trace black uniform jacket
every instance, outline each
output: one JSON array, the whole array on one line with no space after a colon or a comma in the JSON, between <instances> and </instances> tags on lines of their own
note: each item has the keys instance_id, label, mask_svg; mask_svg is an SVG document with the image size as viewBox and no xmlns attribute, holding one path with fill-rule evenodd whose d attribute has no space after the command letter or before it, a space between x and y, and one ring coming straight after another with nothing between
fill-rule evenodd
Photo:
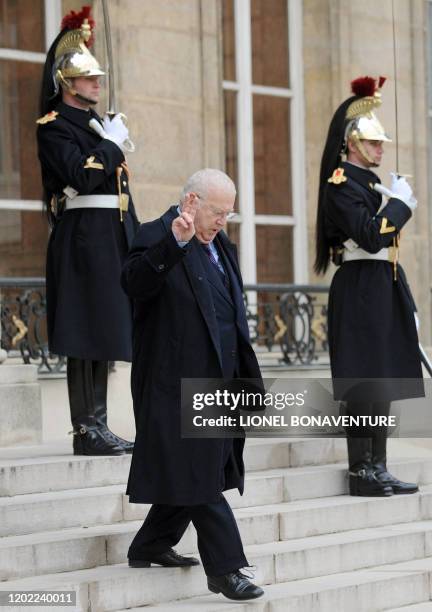
<instances>
[{"instance_id":1,"label":"black uniform jacket","mask_svg":"<svg viewBox=\"0 0 432 612\"><path fill-rule=\"evenodd\" d=\"M184 249L179 247L172 233L171 224L177 213L175 205L158 220L141 225L123 271L122 283L129 296L134 299L133 361L131 381L137 432L128 485L128 493L132 502L189 505L217 502L222 490L237 488L243 493L244 479L243 455L244 438L236 438L232 441L228 461L225 453L227 446L223 439L181 438L180 407L181 378L223 378L222 361L216 316L209 279L207 277L203 251L195 236ZM236 324L238 339L238 375L245 378L260 379L260 370L250 342L241 288L242 284L235 247L221 231L214 240L231 264L230 280L233 299L236 307Z\"/></svg>"},{"instance_id":2,"label":"black uniform jacket","mask_svg":"<svg viewBox=\"0 0 432 612\"><path fill-rule=\"evenodd\" d=\"M398 264L396 281L392 262L376 260L359 260L343 262L333 277L330 290L328 313L330 357L333 378L366 379L374 378L399 379L420 379L422 375L417 333L414 316L415 305L403 269ZM380 180L372 171L360 168L349 163L343 163L346 181L338 183L328 183L325 204L326 235L334 246L341 246L347 239L351 239L367 252L374 253L385 247L391 246L394 239L411 216L411 211L407 205L398 199L392 197L381 211L382 197L372 186ZM388 400L423 395L423 384L393 384L386 385L386 392L378 398Z\"/></svg>"},{"instance_id":3,"label":"black uniform jacket","mask_svg":"<svg viewBox=\"0 0 432 612\"><path fill-rule=\"evenodd\" d=\"M64 211L61 206L48 245L46 274L47 278L47 311L49 346L53 353L84 359L131 361L131 303L120 287L121 268L138 225L132 201L129 195L129 209L121 223L119 209L83 208ZM127 170L122 165L125 161L122 151L116 144L99 136L89 125L90 118L99 118L93 110L85 111L61 103L57 106L55 118L38 126L37 138L44 187L59 200L64 197L63 189L69 185L81 195L118 195L118 180L123 193L129 194ZM118 178L116 168L122 169Z\"/></svg>"}]
</instances>

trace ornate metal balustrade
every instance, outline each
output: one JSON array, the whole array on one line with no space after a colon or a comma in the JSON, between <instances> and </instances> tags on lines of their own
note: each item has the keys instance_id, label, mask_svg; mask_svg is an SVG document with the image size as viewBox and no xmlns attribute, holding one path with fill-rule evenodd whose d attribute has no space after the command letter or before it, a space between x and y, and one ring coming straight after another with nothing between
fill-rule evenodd
<instances>
[{"instance_id":1,"label":"ornate metal balustrade","mask_svg":"<svg viewBox=\"0 0 432 612\"><path fill-rule=\"evenodd\" d=\"M5 349L10 355L21 355L24 363L37 365L40 374L59 374L65 367L65 358L60 356L50 354L48 347L46 325L46 305L45 278L0 278L1 348Z\"/></svg>"},{"instance_id":2,"label":"ornate metal balustrade","mask_svg":"<svg viewBox=\"0 0 432 612\"><path fill-rule=\"evenodd\" d=\"M280 363L287 367L301 366L313 366L319 363L328 363L327 320L327 287L314 285L266 284L245 285L245 301L251 337L254 346L261 352L273 352ZM65 358L50 354L47 348L45 278L0 278L1 347L13 355L20 355L25 363L37 364L40 374L57 374L65 369Z\"/></svg>"},{"instance_id":3,"label":"ornate metal balustrade","mask_svg":"<svg viewBox=\"0 0 432 612\"><path fill-rule=\"evenodd\" d=\"M280 351L282 355L278 361L286 366L312 366L318 363L325 365L329 364L328 353L327 316L328 286L315 285L274 284L260 284L256 285L245 285L245 301L252 342L259 347L264 347L269 351Z\"/></svg>"}]
</instances>

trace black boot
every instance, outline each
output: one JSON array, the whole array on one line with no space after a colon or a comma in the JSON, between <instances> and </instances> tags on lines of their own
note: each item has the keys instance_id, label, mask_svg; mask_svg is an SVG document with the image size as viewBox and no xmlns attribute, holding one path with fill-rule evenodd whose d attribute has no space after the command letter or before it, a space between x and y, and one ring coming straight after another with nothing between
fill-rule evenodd
<instances>
[{"instance_id":1,"label":"black boot","mask_svg":"<svg viewBox=\"0 0 432 612\"><path fill-rule=\"evenodd\" d=\"M355 496L391 496L393 493L392 487L379 481L372 467L371 459L372 455L371 450L371 439L366 437L360 438L356 438L349 436L347 438L349 465L349 487L350 495Z\"/></svg>"},{"instance_id":2,"label":"black boot","mask_svg":"<svg viewBox=\"0 0 432 612\"><path fill-rule=\"evenodd\" d=\"M71 418L73 429L73 449L74 455L121 455L125 452L120 446L105 438L96 424L94 412L94 404L92 370L92 362L88 360L77 359L68 357L67 362L67 380Z\"/></svg>"},{"instance_id":3,"label":"black boot","mask_svg":"<svg viewBox=\"0 0 432 612\"><path fill-rule=\"evenodd\" d=\"M108 361L92 361L93 375L94 397L94 404L96 423L103 433L106 439L117 445L124 449L125 453L133 453L134 443L126 440L113 433L107 426L107 395L108 373Z\"/></svg>"},{"instance_id":4,"label":"black boot","mask_svg":"<svg viewBox=\"0 0 432 612\"><path fill-rule=\"evenodd\" d=\"M385 486L391 486L394 494L410 494L419 491L417 484L400 481L387 471L387 441L388 435L387 428L383 427L378 427L372 441L372 465L378 480ZM380 404L378 412L381 415L388 416L390 412L390 402L386 405Z\"/></svg>"}]
</instances>

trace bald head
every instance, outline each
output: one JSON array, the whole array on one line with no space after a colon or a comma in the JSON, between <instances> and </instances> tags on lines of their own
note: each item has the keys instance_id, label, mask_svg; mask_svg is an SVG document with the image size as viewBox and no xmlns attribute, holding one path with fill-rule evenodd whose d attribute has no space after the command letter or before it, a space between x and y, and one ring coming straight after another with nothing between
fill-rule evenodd
<instances>
[{"instance_id":1,"label":"bald head","mask_svg":"<svg viewBox=\"0 0 432 612\"><path fill-rule=\"evenodd\" d=\"M230 177L223 172L217 169L206 168L195 172L187 181L183 189L180 202L182 207L183 202L198 201L198 206L196 212L194 221L196 236L199 241L204 244L209 244L217 234L225 225L229 214L233 212L236 195L236 189L234 183Z\"/></svg>"},{"instance_id":2,"label":"bald head","mask_svg":"<svg viewBox=\"0 0 432 612\"><path fill-rule=\"evenodd\" d=\"M222 190L228 193L233 194L235 199L236 191L235 185L230 177L221 170L210 168L206 168L198 171L189 177L182 191L180 199L182 203L187 193L196 193L204 202L209 195L209 192L215 190Z\"/></svg>"}]
</instances>

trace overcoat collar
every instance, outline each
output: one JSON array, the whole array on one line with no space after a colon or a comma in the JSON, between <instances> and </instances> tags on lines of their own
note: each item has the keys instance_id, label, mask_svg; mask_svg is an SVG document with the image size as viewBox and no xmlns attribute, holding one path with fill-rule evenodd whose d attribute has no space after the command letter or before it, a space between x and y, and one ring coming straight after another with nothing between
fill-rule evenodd
<instances>
[{"instance_id":1,"label":"overcoat collar","mask_svg":"<svg viewBox=\"0 0 432 612\"><path fill-rule=\"evenodd\" d=\"M201 260L202 254L200 251L201 247L199 242L195 236L189 243L188 248L188 252L182 263L191 285L194 294L205 321L208 327L211 338L219 359L219 361L222 371L222 359L218 326L214 309L212 294L207 279L206 271ZM236 284L237 282L241 294L241 278L235 255L236 251L235 245L231 243L225 234L219 233L215 239L227 257L234 271L235 277L230 280ZM167 232L171 231L172 222L178 214L177 205L173 205L161 218L163 224ZM238 311L238 304L236 304Z\"/></svg>"}]
</instances>

